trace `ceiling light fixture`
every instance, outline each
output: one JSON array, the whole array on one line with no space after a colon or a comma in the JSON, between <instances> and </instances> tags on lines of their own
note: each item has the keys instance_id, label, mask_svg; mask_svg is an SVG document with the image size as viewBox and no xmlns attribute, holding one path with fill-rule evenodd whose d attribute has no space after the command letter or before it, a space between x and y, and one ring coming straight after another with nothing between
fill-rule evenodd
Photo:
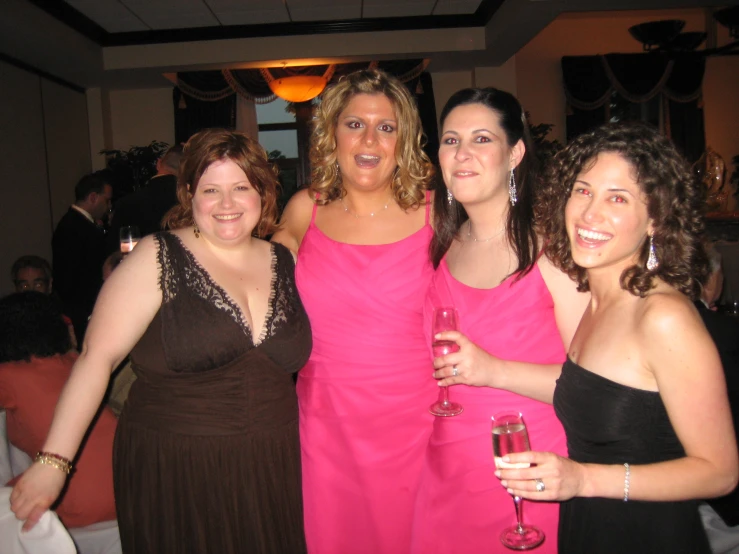
<instances>
[{"instance_id":1,"label":"ceiling light fixture","mask_svg":"<svg viewBox=\"0 0 739 554\"><path fill-rule=\"evenodd\" d=\"M287 72L292 73L276 79L272 74L269 69L262 69L261 72L269 87L275 95L286 101L295 103L306 102L311 100L322 93L334 73L335 65L329 65L323 75L315 75L300 73L308 68L293 67L288 70L285 62L282 69Z\"/></svg>"},{"instance_id":2,"label":"ceiling light fixture","mask_svg":"<svg viewBox=\"0 0 739 554\"><path fill-rule=\"evenodd\" d=\"M728 28L731 37L735 39L739 39L739 6L733 6L715 11L713 14L714 19L722 25Z\"/></svg>"},{"instance_id":3,"label":"ceiling light fixture","mask_svg":"<svg viewBox=\"0 0 739 554\"><path fill-rule=\"evenodd\" d=\"M636 40L642 43L644 51L650 51L659 48L668 44L679 35L685 25L685 21L681 20L664 20L660 21L647 22L630 27L629 32Z\"/></svg>"},{"instance_id":4,"label":"ceiling light fixture","mask_svg":"<svg viewBox=\"0 0 739 554\"><path fill-rule=\"evenodd\" d=\"M271 80L268 84L273 93L284 100L297 103L309 101L316 97L325 89L327 82L323 76L300 75L296 75Z\"/></svg>"}]
</instances>

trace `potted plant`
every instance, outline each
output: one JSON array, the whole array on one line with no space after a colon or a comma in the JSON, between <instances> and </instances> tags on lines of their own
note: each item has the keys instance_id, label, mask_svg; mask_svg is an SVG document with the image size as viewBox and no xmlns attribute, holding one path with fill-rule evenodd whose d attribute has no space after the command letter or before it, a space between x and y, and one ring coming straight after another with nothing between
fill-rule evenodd
<instances>
[{"instance_id":1,"label":"potted plant","mask_svg":"<svg viewBox=\"0 0 739 554\"><path fill-rule=\"evenodd\" d=\"M101 150L100 154L106 155L106 165L108 170L113 177L118 189L118 196L137 190L143 187L157 173L156 164L158 159L162 156L169 146L166 142L154 140L146 146L133 146L127 150L119 150L111 149Z\"/></svg>"}]
</instances>

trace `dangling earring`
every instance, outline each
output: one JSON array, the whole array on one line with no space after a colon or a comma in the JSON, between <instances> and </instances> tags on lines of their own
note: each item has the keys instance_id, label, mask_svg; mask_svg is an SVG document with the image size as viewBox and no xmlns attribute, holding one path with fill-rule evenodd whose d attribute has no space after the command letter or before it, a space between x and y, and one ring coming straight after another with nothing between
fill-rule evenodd
<instances>
[{"instance_id":1,"label":"dangling earring","mask_svg":"<svg viewBox=\"0 0 739 554\"><path fill-rule=\"evenodd\" d=\"M649 240L650 241L649 246L649 251L648 258L646 263L646 267L648 271L653 271L659 267L659 261L656 255L656 250L654 244L653 237L654 236L650 235Z\"/></svg>"},{"instance_id":2,"label":"dangling earring","mask_svg":"<svg viewBox=\"0 0 739 554\"><path fill-rule=\"evenodd\" d=\"M514 207L517 202L517 195L514 171L512 168L510 172L509 193L510 204Z\"/></svg>"},{"instance_id":3,"label":"dangling earring","mask_svg":"<svg viewBox=\"0 0 739 554\"><path fill-rule=\"evenodd\" d=\"M451 206L453 202L454 198L452 193L451 190L447 189L447 202L449 206Z\"/></svg>"},{"instance_id":4,"label":"dangling earring","mask_svg":"<svg viewBox=\"0 0 739 554\"><path fill-rule=\"evenodd\" d=\"M193 229L194 235L196 239L199 238L200 234L200 230L197 223L194 223Z\"/></svg>"}]
</instances>

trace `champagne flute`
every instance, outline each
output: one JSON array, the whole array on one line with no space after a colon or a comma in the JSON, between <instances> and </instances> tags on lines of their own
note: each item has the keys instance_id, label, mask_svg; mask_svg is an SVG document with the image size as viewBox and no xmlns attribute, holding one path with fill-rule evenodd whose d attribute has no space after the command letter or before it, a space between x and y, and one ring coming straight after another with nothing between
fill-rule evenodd
<instances>
[{"instance_id":1,"label":"champagne flute","mask_svg":"<svg viewBox=\"0 0 739 554\"><path fill-rule=\"evenodd\" d=\"M120 251L125 254L131 252L141 238L138 227L134 226L124 226L120 228Z\"/></svg>"},{"instance_id":2,"label":"champagne flute","mask_svg":"<svg viewBox=\"0 0 739 554\"><path fill-rule=\"evenodd\" d=\"M434 309L432 325L432 349L434 358L458 351L459 347L455 342L446 340L438 340L435 338L436 334L446 331L455 330L459 330L458 321L458 315L456 311L453 307L443 307ZM438 401L431 405L429 409L432 414L441 417L449 417L458 415L463 412L463 408L461 404L449 401L449 396L448 387L440 387L441 389Z\"/></svg>"},{"instance_id":3,"label":"champagne flute","mask_svg":"<svg viewBox=\"0 0 739 554\"><path fill-rule=\"evenodd\" d=\"M512 453L530 451L529 440L526 426L520 413L507 412L497 414L492 417L492 436L495 464L498 469L519 468L530 468L530 463L507 463L502 460L503 456ZM526 550L533 549L544 541L545 535L539 528L522 523L523 516L522 497L514 496L517 524L506 528L500 533L500 539L503 545L514 550Z\"/></svg>"}]
</instances>

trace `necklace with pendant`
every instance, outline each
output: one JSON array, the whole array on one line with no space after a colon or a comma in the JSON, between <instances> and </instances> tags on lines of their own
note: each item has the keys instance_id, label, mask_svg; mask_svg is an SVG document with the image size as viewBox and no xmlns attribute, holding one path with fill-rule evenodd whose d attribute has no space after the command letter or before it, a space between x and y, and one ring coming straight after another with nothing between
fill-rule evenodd
<instances>
[{"instance_id":1,"label":"necklace with pendant","mask_svg":"<svg viewBox=\"0 0 739 554\"><path fill-rule=\"evenodd\" d=\"M340 198L340 202L343 208L346 213L351 215L355 218L359 219L363 217L373 217L381 211L384 211L388 209L388 203L385 203L382 208L382 209L375 212L370 212L369 214L361 215L357 214L351 210L349 208L345 203L343 198Z\"/></svg>"}]
</instances>

